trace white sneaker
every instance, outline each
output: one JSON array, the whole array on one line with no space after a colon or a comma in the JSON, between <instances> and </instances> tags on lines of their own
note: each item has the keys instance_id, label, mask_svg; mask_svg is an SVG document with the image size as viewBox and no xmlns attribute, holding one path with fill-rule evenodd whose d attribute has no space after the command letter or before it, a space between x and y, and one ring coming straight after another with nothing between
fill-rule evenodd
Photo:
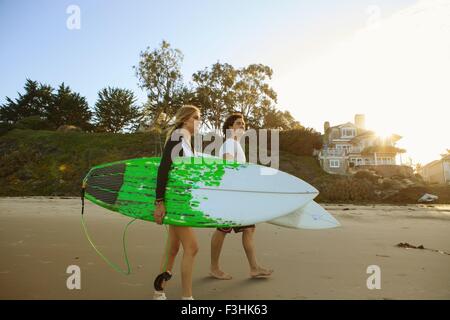
<instances>
[{"instance_id":1,"label":"white sneaker","mask_svg":"<svg viewBox=\"0 0 450 320\"><path fill-rule=\"evenodd\" d=\"M182 297L181 300L193 300L195 299L191 296L189 297Z\"/></svg>"},{"instance_id":2,"label":"white sneaker","mask_svg":"<svg viewBox=\"0 0 450 320\"><path fill-rule=\"evenodd\" d=\"M167 300L167 298L164 291L154 291L153 300Z\"/></svg>"}]
</instances>

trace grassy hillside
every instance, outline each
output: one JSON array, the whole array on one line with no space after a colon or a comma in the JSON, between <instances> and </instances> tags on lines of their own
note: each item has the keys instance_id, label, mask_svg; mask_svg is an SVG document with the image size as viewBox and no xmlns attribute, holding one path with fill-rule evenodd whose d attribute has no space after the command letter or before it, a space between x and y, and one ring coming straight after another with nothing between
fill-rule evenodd
<instances>
[{"instance_id":1,"label":"grassy hillside","mask_svg":"<svg viewBox=\"0 0 450 320\"><path fill-rule=\"evenodd\" d=\"M0 137L0 196L36 195L78 195L82 179L91 166L103 163L131 158L157 155L159 148L158 136L147 134L127 134L63 132L36 130L21 130L15 129Z\"/></svg>"},{"instance_id":2,"label":"grassy hillside","mask_svg":"<svg viewBox=\"0 0 450 320\"><path fill-rule=\"evenodd\" d=\"M145 133L127 134L64 132L37 130L24 130L16 129L0 136L0 196L79 196L82 179L92 166L103 163L132 158L158 156L163 142L157 134ZM280 169L296 176L312 184L321 192L317 199L321 202L341 202L354 203L375 202L398 203L415 203L419 196L426 192L436 194L440 197L440 203L450 203L450 187L428 186L419 180L409 181L407 187L402 184L402 179L381 182L369 174L352 177L333 176L324 172L315 158L308 156L298 156L281 149L280 154Z\"/></svg>"}]
</instances>

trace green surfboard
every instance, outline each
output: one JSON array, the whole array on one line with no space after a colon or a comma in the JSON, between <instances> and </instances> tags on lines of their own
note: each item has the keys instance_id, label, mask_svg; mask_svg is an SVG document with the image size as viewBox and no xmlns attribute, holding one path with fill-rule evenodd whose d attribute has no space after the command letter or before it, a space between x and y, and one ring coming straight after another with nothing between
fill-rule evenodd
<instances>
[{"instance_id":1,"label":"green surfboard","mask_svg":"<svg viewBox=\"0 0 450 320\"><path fill-rule=\"evenodd\" d=\"M139 158L103 164L93 167L84 178L83 183L85 190L85 198L102 207L130 217L150 221L154 221L153 215L157 174L160 161L160 157ZM165 197L166 215L163 223L173 225L199 227L229 227L237 224L219 217L212 217L199 209L200 201L207 200L205 196L203 199L193 198L192 190L202 187L219 187L226 170L236 170L247 165L215 158L178 158L173 161L167 185Z\"/></svg>"}]
</instances>

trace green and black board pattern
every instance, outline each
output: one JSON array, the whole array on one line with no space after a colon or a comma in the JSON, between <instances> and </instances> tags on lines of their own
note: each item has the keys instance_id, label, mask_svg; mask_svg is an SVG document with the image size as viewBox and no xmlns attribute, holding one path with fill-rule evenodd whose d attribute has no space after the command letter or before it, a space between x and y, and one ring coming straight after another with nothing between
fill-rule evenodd
<instances>
[{"instance_id":1,"label":"green and black board pattern","mask_svg":"<svg viewBox=\"0 0 450 320\"><path fill-rule=\"evenodd\" d=\"M154 221L153 216L157 173L160 161L160 157L132 159L99 165L92 168L83 180L85 188L85 197L92 202L110 210L115 211L127 216L144 220ZM210 217L199 209L200 201L207 201L207 198L199 199L194 199L191 191L202 186L219 187L226 169L236 170L247 165L229 161L219 161L213 158L180 158L174 160L167 185L165 197L166 211L165 224L200 227L227 227L235 225L230 221Z\"/></svg>"}]
</instances>

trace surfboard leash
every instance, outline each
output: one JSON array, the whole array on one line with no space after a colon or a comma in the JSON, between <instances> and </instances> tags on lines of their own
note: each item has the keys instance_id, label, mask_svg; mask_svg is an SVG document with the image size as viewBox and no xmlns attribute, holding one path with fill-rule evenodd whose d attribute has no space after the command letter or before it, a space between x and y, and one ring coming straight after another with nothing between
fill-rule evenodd
<instances>
[{"instance_id":1,"label":"surfboard leash","mask_svg":"<svg viewBox=\"0 0 450 320\"><path fill-rule=\"evenodd\" d=\"M171 269L169 274L167 271L167 267L169 258L170 242L170 234L169 229L166 224L165 226L166 232L166 249L165 256L166 258L162 269L163 273L160 275L165 274L164 280L166 281L170 280L171 276ZM161 141L161 135L158 135L158 140L159 144L160 154L159 156L161 157L163 153L163 147ZM155 288L157 288L156 284ZM161 282L160 285L158 286L161 286ZM157 278L158 279L159 275ZM156 279L155 282L156 283Z\"/></svg>"},{"instance_id":2,"label":"surfboard leash","mask_svg":"<svg viewBox=\"0 0 450 320\"><path fill-rule=\"evenodd\" d=\"M128 258L126 247L126 233L129 227L133 222L137 220L136 218L132 219L126 226L124 229L122 240L123 244L123 249L125 262L127 267L126 271L114 263L109 260L96 246L89 235L84 217L84 207L85 185L84 181L81 191L82 210L81 211L81 220L84 232L86 237L90 244L99 256L112 268L116 271L123 274L127 275L131 275L131 267Z\"/></svg>"}]
</instances>

